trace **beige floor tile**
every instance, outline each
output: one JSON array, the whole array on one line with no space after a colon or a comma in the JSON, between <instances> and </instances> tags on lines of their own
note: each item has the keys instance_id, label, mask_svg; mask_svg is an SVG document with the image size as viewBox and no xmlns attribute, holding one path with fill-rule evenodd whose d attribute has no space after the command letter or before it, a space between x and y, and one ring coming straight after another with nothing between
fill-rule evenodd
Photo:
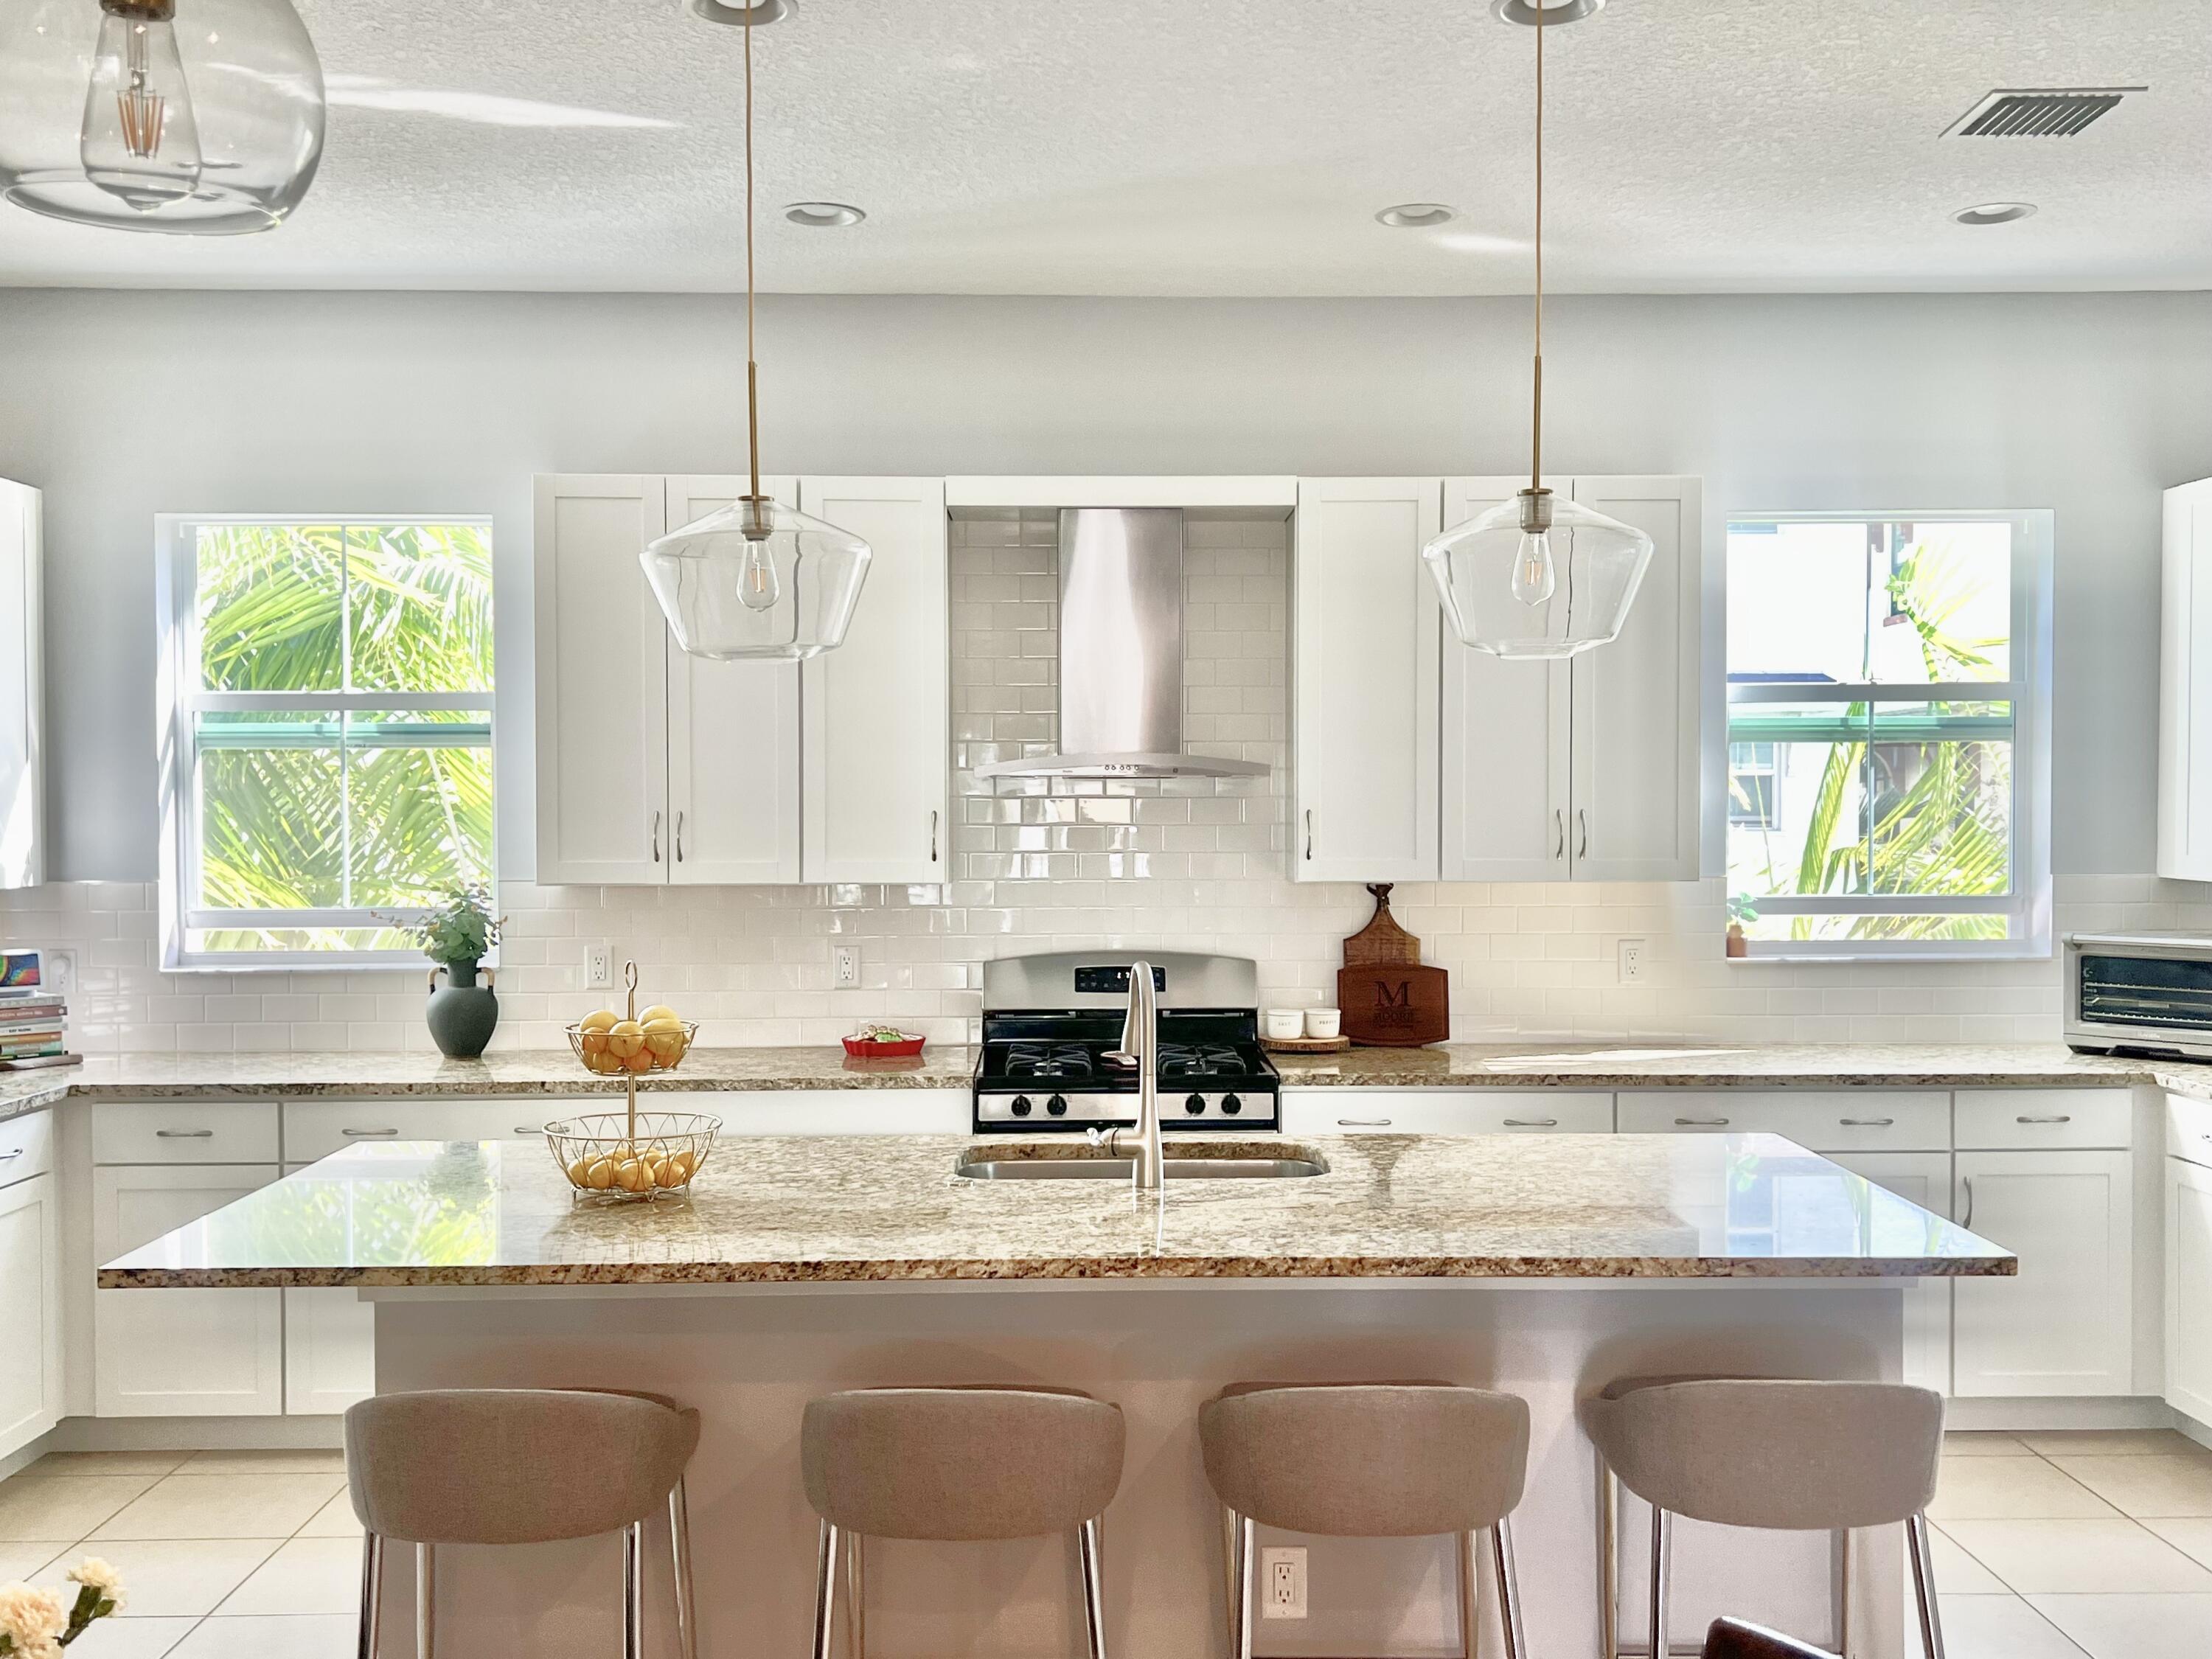
<instances>
[{"instance_id":1,"label":"beige floor tile","mask_svg":"<svg viewBox=\"0 0 2212 1659\"><path fill-rule=\"evenodd\" d=\"M41 1475L61 1474L142 1474L157 1476L172 1473L193 1455L186 1450L150 1451L85 1451L50 1453L24 1473Z\"/></svg>"},{"instance_id":2,"label":"beige floor tile","mask_svg":"<svg viewBox=\"0 0 2212 1659\"><path fill-rule=\"evenodd\" d=\"M2117 1511L2063 1471L2040 1458L1967 1457L1943 1459L1936 1500L1927 1512L1937 1521L1976 1518L2056 1519L2114 1516Z\"/></svg>"},{"instance_id":3,"label":"beige floor tile","mask_svg":"<svg viewBox=\"0 0 2212 1659\"><path fill-rule=\"evenodd\" d=\"M121 1571L128 1598L122 1617L203 1616L214 1611L226 1595L246 1581L279 1547L282 1539L266 1538L258 1540L125 1540L87 1546L84 1552L107 1560Z\"/></svg>"},{"instance_id":4,"label":"beige floor tile","mask_svg":"<svg viewBox=\"0 0 2212 1659\"><path fill-rule=\"evenodd\" d=\"M1947 1457L1970 1456L2024 1456L2033 1455L2020 1437L2004 1432L1959 1431L1948 1432L1943 1437L1942 1454Z\"/></svg>"},{"instance_id":5,"label":"beige floor tile","mask_svg":"<svg viewBox=\"0 0 2212 1659\"><path fill-rule=\"evenodd\" d=\"M0 1540L82 1538L155 1485L158 1477L149 1475L58 1475L46 1478L25 1474L0 1485Z\"/></svg>"},{"instance_id":6,"label":"beige floor tile","mask_svg":"<svg viewBox=\"0 0 2212 1659\"><path fill-rule=\"evenodd\" d=\"M354 1659L357 1633L356 1618L349 1616L317 1615L313 1616L214 1617L201 1623L173 1651L173 1659Z\"/></svg>"},{"instance_id":7,"label":"beige floor tile","mask_svg":"<svg viewBox=\"0 0 2212 1659\"><path fill-rule=\"evenodd\" d=\"M162 1659L201 1621L190 1616L168 1618L112 1618L97 1623L67 1650L69 1659Z\"/></svg>"},{"instance_id":8,"label":"beige floor tile","mask_svg":"<svg viewBox=\"0 0 2212 1659\"><path fill-rule=\"evenodd\" d=\"M1948 1659L2085 1659L2081 1650L2022 1599L2008 1595L1943 1595L1939 1599Z\"/></svg>"},{"instance_id":9,"label":"beige floor tile","mask_svg":"<svg viewBox=\"0 0 2212 1659\"><path fill-rule=\"evenodd\" d=\"M2156 1430L2042 1431L2021 1433L2017 1437L2030 1449L2047 1456L2089 1455L2206 1455L2205 1449L2176 1431L2161 1429Z\"/></svg>"},{"instance_id":10,"label":"beige floor tile","mask_svg":"<svg viewBox=\"0 0 2212 1659\"><path fill-rule=\"evenodd\" d=\"M1948 1522L1942 1529L2013 1591L2022 1594L2212 1592L2212 1571L2136 1523L2126 1520L1977 1520Z\"/></svg>"},{"instance_id":11,"label":"beige floor tile","mask_svg":"<svg viewBox=\"0 0 2212 1659\"><path fill-rule=\"evenodd\" d=\"M2212 1650L2212 1595L2038 1595L2030 1604L2063 1632L2093 1659L2201 1659Z\"/></svg>"},{"instance_id":12,"label":"beige floor tile","mask_svg":"<svg viewBox=\"0 0 2212 1659\"><path fill-rule=\"evenodd\" d=\"M2008 1594L2007 1587L1939 1528L1929 1530L1936 1581L1940 1596Z\"/></svg>"},{"instance_id":13,"label":"beige floor tile","mask_svg":"<svg viewBox=\"0 0 2212 1659\"><path fill-rule=\"evenodd\" d=\"M223 1602L219 1611L226 1615L261 1614L357 1613L360 1602L362 1547L359 1540L342 1538L296 1538L286 1543Z\"/></svg>"},{"instance_id":14,"label":"beige floor tile","mask_svg":"<svg viewBox=\"0 0 2212 1659\"><path fill-rule=\"evenodd\" d=\"M2188 1456L2141 1455L2052 1458L2057 1468L2128 1515L2141 1517L2212 1517L2212 1455Z\"/></svg>"},{"instance_id":15,"label":"beige floor tile","mask_svg":"<svg viewBox=\"0 0 2212 1659\"><path fill-rule=\"evenodd\" d=\"M2212 1567L2212 1518L2153 1518L2145 1520L2141 1523L2168 1542L2204 1565Z\"/></svg>"},{"instance_id":16,"label":"beige floor tile","mask_svg":"<svg viewBox=\"0 0 2212 1659\"><path fill-rule=\"evenodd\" d=\"M96 1528L91 1535L97 1539L222 1539L288 1535L307 1522L344 1483L342 1474L173 1475L166 1478Z\"/></svg>"},{"instance_id":17,"label":"beige floor tile","mask_svg":"<svg viewBox=\"0 0 2212 1659\"><path fill-rule=\"evenodd\" d=\"M191 1454L187 1463L177 1472L193 1474L344 1473L344 1455L342 1449L268 1449L264 1450L204 1450Z\"/></svg>"},{"instance_id":18,"label":"beige floor tile","mask_svg":"<svg viewBox=\"0 0 2212 1659\"><path fill-rule=\"evenodd\" d=\"M300 1535L313 1538L348 1538L359 1540L364 1529L354 1513L349 1493L343 1490L300 1530Z\"/></svg>"},{"instance_id":19,"label":"beige floor tile","mask_svg":"<svg viewBox=\"0 0 2212 1659\"><path fill-rule=\"evenodd\" d=\"M0 1583L29 1580L70 1549L70 1540L17 1540L0 1543Z\"/></svg>"}]
</instances>

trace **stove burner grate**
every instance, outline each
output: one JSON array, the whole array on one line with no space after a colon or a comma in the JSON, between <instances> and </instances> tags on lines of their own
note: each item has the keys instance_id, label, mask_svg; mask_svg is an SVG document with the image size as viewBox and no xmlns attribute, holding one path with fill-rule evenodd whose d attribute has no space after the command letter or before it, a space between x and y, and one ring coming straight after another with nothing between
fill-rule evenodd
<instances>
[{"instance_id":1,"label":"stove burner grate","mask_svg":"<svg viewBox=\"0 0 2212 1659\"><path fill-rule=\"evenodd\" d=\"M1009 1044L1004 1056L1004 1073L1009 1077L1055 1079L1082 1078L1091 1076L1095 1070L1090 1049L1082 1044L1040 1042L1016 1042Z\"/></svg>"},{"instance_id":2,"label":"stove burner grate","mask_svg":"<svg viewBox=\"0 0 2212 1659\"><path fill-rule=\"evenodd\" d=\"M1163 1044L1159 1051L1158 1075L1164 1078L1186 1079L1214 1076L1246 1076L1255 1070L1250 1056L1232 1047L1218 1044Z\"/></svg>"}]
</instances>

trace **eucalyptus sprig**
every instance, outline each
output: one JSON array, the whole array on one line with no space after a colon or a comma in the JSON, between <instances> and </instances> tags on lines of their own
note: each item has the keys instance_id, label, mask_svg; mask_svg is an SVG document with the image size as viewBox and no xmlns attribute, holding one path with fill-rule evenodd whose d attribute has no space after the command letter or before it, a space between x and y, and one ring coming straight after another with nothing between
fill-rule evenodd
<instances>
[{"instance_id":1,"label":"eucalyptus sprig","mask_svg":"<svg viewBox=\"0 0 2212 1659\"><path fill-rule=\"evenodd\" d=\"M413 939L433 961L446 963L477 961L499 942L506 919L495 915L493 896L488 887L480 884L453 890L447 902L413 921L395 916L380 916Z\"/></svg>"}]
</instances>

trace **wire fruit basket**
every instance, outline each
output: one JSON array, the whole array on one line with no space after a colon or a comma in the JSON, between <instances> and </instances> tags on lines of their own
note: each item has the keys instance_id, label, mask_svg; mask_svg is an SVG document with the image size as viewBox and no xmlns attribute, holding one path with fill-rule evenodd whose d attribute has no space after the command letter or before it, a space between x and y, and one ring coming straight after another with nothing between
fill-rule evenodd
<instances>
[{"instance_id":1,"label":"wire fruit basket","mask_svg":"<svg viewBox=\"0 0 2212 1659\"><path fill-rule=\"evenodd\" d=\"M678 1068L696 1039L698 1027L664 1009L649 1009L641 1022L636 1010L637 966L626 963L627 1018L617 1022L597 1013L565 1028L574 1054L594 1074L624 1079L627 1109L620 1112L587 1114L544 1126L548 1146L556 1162L577 1192L605 1199L648 1201L686 1190L709 1156L722 1121L708 1114L638 1110L637 1078Z\"/></svg>"}]
</instances>

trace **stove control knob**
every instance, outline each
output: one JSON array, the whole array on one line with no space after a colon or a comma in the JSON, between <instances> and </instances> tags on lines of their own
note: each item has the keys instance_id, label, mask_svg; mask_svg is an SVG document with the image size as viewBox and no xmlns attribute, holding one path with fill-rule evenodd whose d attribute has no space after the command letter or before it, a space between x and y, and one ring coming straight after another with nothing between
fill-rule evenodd
<instances>
[{"instance_id":1,"label":"stove control knob","mask_svg":"<svg viewBox=\"0 0 2212 1659\"><path fill-rule=\"evenodd\" d=\"M1030 1114L1032 1108L1030 1099L1025 1095L1017 1095L1011 1103L1011 1110L1013 1115L1018 1118L1027 1117Z\"/></svg>"},{"instance_id":2,"label":"stove control knob","mask_svg":"<svg viewBox=\"0 0 2212 1659\"><path fill-rule=\"evenodd\" d=\"M1188 1096L1184 1103L1184 1109L1187 1114L1194 1116L1202 1115L1206 1103L1204 1097L1198 1093L1193 1093Z\"/></svg>"},{"instance_id":3,"label":"stove control knob","mask_svg":"<svg viewBox=\"0 0 2212 1659\"><path fill-rule=\"evenodd\" d=\"M1225 1115L1235 1116L1240 1113L1243 1103L1236 1094L1230 1094L1224 1097L1221 1103L1221 1109Z\"/></svg>"},{"instance_id":4,"label":"stove control knob","mask_svg":"<svg viewBox=\"0 0 2212 1659\"><path fill-rule=\"evenodd\" d=\"M1067 1112L1068 1105L1064 1095L1054 1093L1047 1103L1048 1114L1054 1117L1064 1116Z\"/></svg>"}]
</instances>

